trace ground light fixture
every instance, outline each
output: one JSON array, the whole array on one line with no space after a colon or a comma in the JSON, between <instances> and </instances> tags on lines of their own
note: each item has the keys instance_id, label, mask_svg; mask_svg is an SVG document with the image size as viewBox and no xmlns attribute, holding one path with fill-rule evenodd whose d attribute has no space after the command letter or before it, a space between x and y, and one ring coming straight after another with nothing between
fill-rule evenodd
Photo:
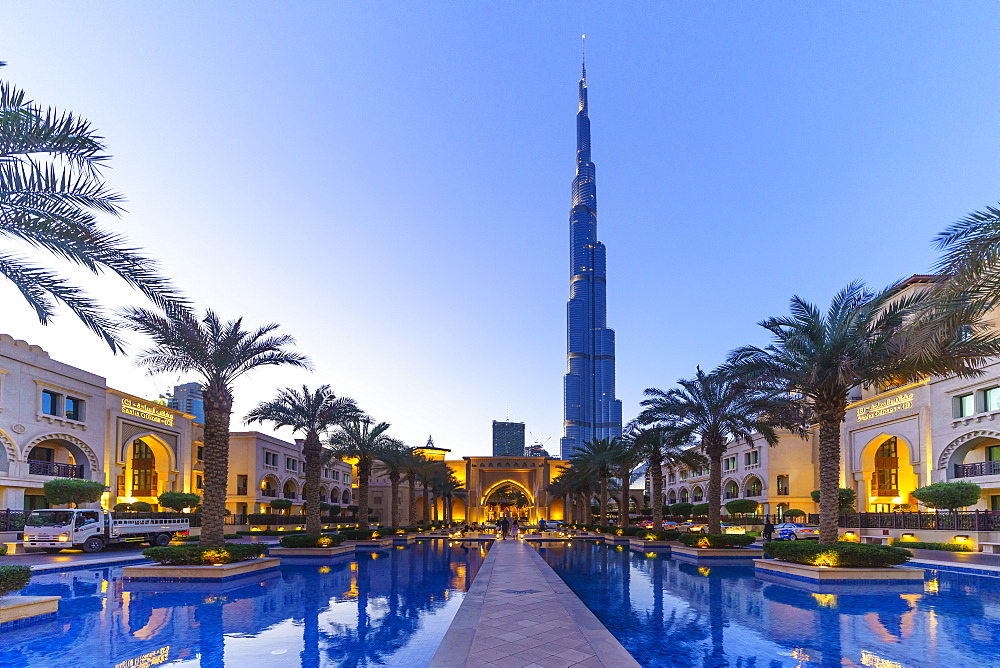
<instances>
[{"instance_id":1,"label":"ground light fixture","mask_svg":"<svg viewBox=\"0 0 1000 668\"><path fill-rule=\"evenodd\" d=\"M969 536L967 535L956 535L955 537L955 541L959 543L963 543L969 541Z\"/></svg>"},{"instance_id":2,"label":"ground light fixture","mask_svg":"<svg viewBox=\"0 0 1000 668\"><path fill-rule=\"evenodd\" d=\"M916 541L916 536L912 533L903 533L901 536L901 540L906 541Z\"/></svg>"}]
</instances>

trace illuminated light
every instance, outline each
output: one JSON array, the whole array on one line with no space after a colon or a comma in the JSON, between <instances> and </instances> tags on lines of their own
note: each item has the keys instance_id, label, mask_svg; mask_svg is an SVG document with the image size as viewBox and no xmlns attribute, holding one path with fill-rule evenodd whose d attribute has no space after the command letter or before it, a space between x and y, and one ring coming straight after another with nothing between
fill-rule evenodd
<instances>
[{"instance_id":1,"label":"illuminated light","mask_svg":"<svg viewBox=\"0 0 1000 668\"><path fill-rule=\"evenodd\" d=\"M891 498L891 503L894 504L898 505L903 503L903 501L902 497L898 496Z\"/></svg>"},{"instance_id":2,"label":"illuminated light","mask_svg":"<svg viewBox=\"0 0 1000 668\"><path fill-rule=\"evenodd\" d=\"M405 548L405 546L396 546L396 548L394 549L400 550L404 550Z\"/></svg>"},{"instance_id":3,"label":"illuminated light","mask_svg":"<svg viewBox=\"0 0 1000 668\"><path fill-rule=\"evenodd\" d=\"M967 535L956 535L954 540L959 543L963 543L969 541L969 536Z\"/></svg>"},{"instance_id":4,"label":"illuminated light","mask_svg":"<svg viewBox=\"0 0 1000 668\"><path fill-rule=\"evenodd\" d=\"M861 665L868 666L875 668L904 668L903 664L887 659L881 657L867 650L861 650Z\"/></svg>"},{"instance_id":5,"label":"illuminated light","mask_svg":"<svg viewBox=\"0 0 1000 668\"><path fill-rule=\"evenodd\" d=\"M174 420L172 413L160 407L140 402L127 398L122 398L121 411L123 413L168 426L173 426Z\"/></svg>"},{"instance_id":6,"label":"illuminated light","mask_svg":"<svg viewBox=\"0 0 1000 668\"><path fill-rule=\"evenodd\" d=\"M260 531L262 530L258 527L252 527L250 530L251 532L256 531Z\"/></svg>"},{"instance_id":7,"label":"illuminated light","mask_svg":"<svg viewBox=\"0 0 1000 668\"><path fill-rule=\"evenodd\" d=\"M914 393L906 393L875 402L867 406L860 407L856 409L856 419L860 422L883 416L897 411L912 408L913 405Z\"/></svg>"},{"instance_id":8,"label":"illuminated light","mask_svg":"<svg viewBox=\"0 0 1000 668\"><path fill-rule=\"evenodd\" d=\"M320 547L329 547L332 545L333 541L332 537L328 536L321 536L317 541L317 545Z\"/></svg>"},{"instance_id":9,"label":"illuminated light","mask_svg":"<svg viewBox=\"0 0 1000 668\"><path fill-rule=\"evenodd\" d=\"M374 560L378 559L379 557L378 553L374 552L372 552L371 555L371 559Z\"/></svg>"},{"instance_id":10,"label":"illuminated light","mask_svg":"<svg viewBox=\"0 0 1000 668\"><path fill-rule=\"evenodd\" d=\"M648 558L655 558L657 555L657 553L653 552L648 552L644 555Z\"/></svg>"},{"instance_id":11,"label":"illuminated light","mask_svg":"<svg viewBox=\"0 0 1000 668\"><path fill-rule=\"evenodd\" d=\"M925 592L930 593L938 593L940 589L940 585L938 579L932 579L924 582L925 588Z\"/></svg>"},{"instance_id":12,"label":"illuminated light","mask_svg":"<svg viewBox=\"0 0 1000 668\"><path fill-rule=\"evenodd\" d=\"M697 547L704 549L712 547L709 539L705 538L701 538L697 543Z\"/></svg>"},{"instance_id":13,"label":"illuminated light","mask_svg":"<svg viewBox=\"0 0 1000 668\"><path fill-rule=\"evenodd\" d=\"M901 540L904 541L916 541L916 536L912 533L903 533L901 536Z\"/></svg>"},{"instance_id":14,"label":"illuminated light","mask_svg":"<svg viewBox=\"0 0 1000 668\"><path fill-rule=\"evenodd\" d=\"M710 575L711 569L707 567L698 567L698 573L703 576L708 577Z\"/></svg>"},{"instance_id":15,"label":"illuminated light","mask_svg":"<svg viewBox=\"0 0 1000 668\"><path fill-rule=\"evenodd\" d=\"M327 574L331 572L331 570L329 566L321 566L317 571L321 574Z\"/></svg>"},{"instance_id":16,"label":"illuminated light","mask_svg":"<svg viewBox=\"0 0 1000 668\"><path fill-rule=\"evenodd\" d=\"M620 545L619 545L617 546L616 547L616 551L623 551L624 549L624 547Z\"/></svg>"},{"instance_id":17,"label":"illuminated light","mask_svg":"<svg viewBox=\"0 0 1000 668\"><path fill-rule=\"evenodd\" d=\"M835 567L839 566L839 555L833 551L827 551L816 555L810 560L809 565L820 567Z\"/></svg>"}]
</instances>

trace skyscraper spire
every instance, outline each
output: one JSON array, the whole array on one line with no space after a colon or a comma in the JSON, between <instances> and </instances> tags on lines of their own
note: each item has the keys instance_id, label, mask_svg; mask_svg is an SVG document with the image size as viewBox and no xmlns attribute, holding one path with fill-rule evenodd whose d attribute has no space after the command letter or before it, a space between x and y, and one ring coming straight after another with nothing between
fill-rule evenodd
<instances>
[{"instance_id":1,"label":"skyscraper spire","mask_svg":"<svg viewBox=\"0 0 1000 668\"><path fill-rule=\"evenodd\" d=\"M567 306L567 372L564 378L564 435L560 442L562 459L567 459L583 444L595 438L609 438L621 435L622 419L621 402L615 398L615 331L606 326L606 250L604 244L597 240L597 216L595 166L591 160L591 142L586 73L584 61L579 86L579 105L577 119L576 175L572 184L573 195L570 216L570 296Z\"/></svg>"}]
</instances>

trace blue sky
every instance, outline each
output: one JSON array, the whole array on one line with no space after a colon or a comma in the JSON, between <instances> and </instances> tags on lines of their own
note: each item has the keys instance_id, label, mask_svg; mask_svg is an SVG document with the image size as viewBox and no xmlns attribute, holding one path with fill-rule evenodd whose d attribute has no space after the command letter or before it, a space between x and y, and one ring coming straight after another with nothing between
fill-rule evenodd
<instances>
[{"instance_id":1,"label":"blue sky","mask_svg":"<svg viewBox=\"0 0 1000 668\"><path fill-rule=\"evenodd\" d=\"M713 368L735 346L766 341L757 321L785 312L792 293L823 303L853 278L879 285L930 269L936 256L929 240L950 222L1000 199L1000 93L995 35L1000 6L992 3L730 3L590 2L32 3L1 1L1 73L39 101L84 114L104 133L114 157L107 181L128 198L128 215L109 224L146 248L198 303L251 322L279 321L312 359L316 371L266 370L237 385L236 418L283 386L330 383L416 446L429 435L461 456L489 452L491 420L509 415L555 451L561 433L568 264L568 227L581 32L585 33L599 205L599 236L608 245L609 322L618 332L618 390L627 418L635 415L643 388L668 386L700 365ZM106 375L115 388L152 397L177 379L148 377L127 358L112 356L68 314L42 328L8 285L0 285L1 331L43 345L56 359ZM139 301L112 278L85 282L112 306Z\"/></svg>"}]
</instances>

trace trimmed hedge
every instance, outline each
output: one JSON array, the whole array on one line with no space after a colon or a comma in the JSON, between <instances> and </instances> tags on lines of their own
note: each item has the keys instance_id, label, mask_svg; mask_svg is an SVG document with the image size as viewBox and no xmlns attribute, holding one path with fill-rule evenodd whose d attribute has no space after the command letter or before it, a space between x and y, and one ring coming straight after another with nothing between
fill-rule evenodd
<instances>
[{"instance_id":1,"label":"trimmed hedge","mask_svg":"<svg viewBox=\"0 0 1000 668\"><path fill-rule=\"evenodd\" d=\"M671 530L663 530L659 531L646 529L636 534L636 537L645 540L668 541L674 541L678 539L680 535L680 532Z\"/></svg>"},{"instance_id":2,"label":"trimmed hedge","mask_svg":"<svg viewBox=\"0 0 1000 668\"><path fill-rule=\"evenodd\" d=\"M834 544L820 544L809 541L777 541L764 543L763 550L766 555L784 561L814 566L823 566L853 568L880 568L903 564L910 560L913 554L907 550L899 547L882 545L841 542Z\"/></svg>"},{"instance_id":3,"label":"trimmed hedge","mask_svg":"<svg viewBox=\"0 0 1000 668\"><path fill-rule=\"evenodd\" d=\"M7 554L8 550L6 544L0 544L0 556L4 556Z\"/></svg>"},{"instance_id":4,"label":"trimmed hedge","mask_svg":"<svg viewBox=\"0 0 1000 668\"><path fill-rule=\"evenodd\" d=\"M30 567L21 565L6 565L0 567L0 597L17 592L24 588L31 581L32 573Z\"/></svg>"},{"instance_id":5,"label":"trimmed hedge","mask_svg":"<svg viewBox=\"0 0 1000 668\"><path fill-rule=\"evenodd\" d=\"M721 549L724 548L736 548L748 546L755 542L755 538L744 534L689 534L680 534L678 539L682 544L691 547Z\"/></svg>"},{"instance_id":6,"label":"trimmed hedge","mask_svg":"<svg viewBox=\"0 0 1000 668\"><path fill-rule=\"evenodd\" d=\"M189 535L187 536L178 536L173 539L180 542L197 542L200 540L200 536L193 536ZM231 540L238 539L242 537L239 533L233 533L231 534L224 534L224 539Z\"/></svg>"},{"instance_id":7,"label":"trimmed hedge","mask_svg":"<svg viewBox=\"0 0 1000 668\"><path fill-rule=\"evenodd\" d=\"M922 549L957 552L973 552L972 548L969 544L959 543L922 542L920 541L903 541L899 539L895 539L892 543L893 546L915 549Z\"/></svg>"},{"instance_id":8,"label":"trimmed hedge","mask_svg":"<svg viewBox=\"0 0 1000 668\"><path fill-rule=\"evenodd\" d=\"M147 558L165 565L199 565L226 564L257 559L267 554L267 546L260 544L241 544L227 543L221 548L213 548L190 545L155 547L144 549L142 554Z\"/></svg>"},{"instance_id":9,"label":"trimmed hedge","mask_svg":"<svg viewBox=\"0 0 1000 668\"><path fill-rule=\"evenodd\" d=\"M291 535L283 536L280 541L280 546L288 548L336 547L345 541L344 535L330 534L323 534L319 536L297 535Z\"/></svg>"}]
</instances>

